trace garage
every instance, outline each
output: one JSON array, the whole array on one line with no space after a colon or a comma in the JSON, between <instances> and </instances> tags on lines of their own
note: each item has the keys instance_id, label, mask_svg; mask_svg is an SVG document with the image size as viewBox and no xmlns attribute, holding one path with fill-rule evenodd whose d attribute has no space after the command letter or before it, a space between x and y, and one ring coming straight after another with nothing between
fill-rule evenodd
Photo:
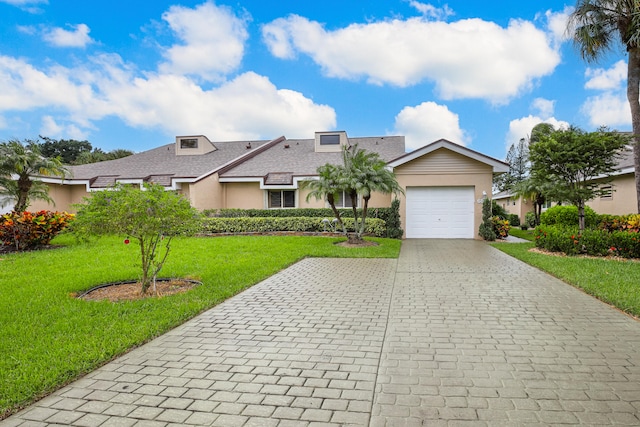
<instances>
[{"instance_id":1,"label":"garage","mask_svg":"<svg viewBox=\"0 0 640 427\"><path fill-rule=\"evenodd\" d=\"M408 187L406 193L407 223L406 238L474 238L474 215L475 211L474 200L475 187L467 186L465 187Z\"/></svg>"}]
</instances>

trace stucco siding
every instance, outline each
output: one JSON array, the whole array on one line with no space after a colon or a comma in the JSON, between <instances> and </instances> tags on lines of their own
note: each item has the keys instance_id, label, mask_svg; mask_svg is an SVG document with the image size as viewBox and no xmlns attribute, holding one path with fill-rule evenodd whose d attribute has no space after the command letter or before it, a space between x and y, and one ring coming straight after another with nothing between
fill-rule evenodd
<instances>
[{"instance_id":1,"label":"stucco siding","mask_svg":"<svg viewBox=\"0 0 640 427\"><path fill-rule=\"evenodd\" d=\"M258 183L252 182L233 182L231 183L223 183L223 196L224 200L223 204L225 208L250 209L265 209L265 199L264 190L261 190Z\"/></svg>"},{"instance_id":2,"label":"stucco siding","mask_svg":"<svg viewBox=\"0 0 640 427\"><path fill-rule=\"evenodd\" d=\"M586 203L595 211L600 214L604 214L623 215L637 212L637 198L635 186L635 179L633 174L628 174L622 176L616 177L611 184L614 190L611 197L597 198Z\"/></svg>"},{"instance_id":3,"label":"stucco siding","mask_svg":"<svg viewBox=\"0 0 640 427\"><path fill-rule=\"evenodd\" d=\"M199 210L212 209L219 209L223 207L221 186L218 180L218 174L213 174L199 181L189 185L189 195L188 197L193 207Z\"/></svg>"}]
</instances>

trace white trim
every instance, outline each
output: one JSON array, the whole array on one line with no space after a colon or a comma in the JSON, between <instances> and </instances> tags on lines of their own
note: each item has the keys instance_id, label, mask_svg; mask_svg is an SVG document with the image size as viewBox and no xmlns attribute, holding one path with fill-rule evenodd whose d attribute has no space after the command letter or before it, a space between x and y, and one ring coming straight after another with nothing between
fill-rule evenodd
<instances>
[{"instance_id":1,"label":"white trim","mask_svg":"<svg viewBox=\"0 0 640 427\"><path fill-rule=\"evenodd\" d=\"M259 183L259 188L262 190L297 190L300 188L299 183L303 181L315 180L319 179L317 177L309 176L302 176L298 177L293 177L293 184L287 185L280 184L276 185L264 185L264 177L235 177L219 178L220 183L247 182L254 182Z\"/></svg>"}]
</instances>

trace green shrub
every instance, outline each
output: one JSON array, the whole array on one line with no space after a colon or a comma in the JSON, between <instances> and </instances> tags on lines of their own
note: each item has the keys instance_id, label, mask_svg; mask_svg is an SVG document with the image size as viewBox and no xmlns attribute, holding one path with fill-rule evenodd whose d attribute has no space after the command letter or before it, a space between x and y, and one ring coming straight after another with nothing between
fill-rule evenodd
<instances>
[{"instance_id":1,"label":"green shrub","mask_svg":"<svg viewBox=\"0 0 640 427\"><path fill-rule=\"evenodd\" d=\"M570 226L578 226L579 222L578 208L574 205L560 205L554 206L542 213L540 219L541 225L555 225L572 227ZM599 222L599 217L592 208L585 206L585 228L593 228L598 226Z\"/></svg>"},{"instance_id":2,"label":"green shrub","mask_svg":"<svg viewBox=\"0 0 640 427\"><path fill-rule=\"evenodd\" d=\"M55 212L42 210L37 212L14 212L5 214L0 216L0 242L4 245L11 246L19 251L31 249L42 245L46 245L58 234L68 226L70 222L74 219L75 215L64 212Z\"/></svg>"},{"instance_id":3,"label":"green shrub","mask_svg":"<svg viewBox=\"0 0 640 427\"><path fill-rule=\"evenodd\" d=\"M640 233L636 232L620 231L609 232L601 229L586 229L580 235L578 227L546 226L538 226L533 233L536 246L553 252L562 252L568 255L585 254L595 256L602 256L613 255L628 258L640 258Z\"/></svg>"},{"instance_id":4,"label":"green shrub","mask_svg":"<svg viewBox=\"0 0 640 427\"><path fill-rule=\"evenodd\" d=\"M534 228L539 224L536 224L536 220L535 213L532 211L528 212L527 212L525 216L525 224L532 228Z\"/></svg>"},{"instance_id":5,"label":"green shrub","mask_svg":"<svg viewBox=\"0 0 640 427\"><path fill-rule=\"evenodd\" d=\"M324 218L314 217L285 217L281 218L275 217L268 218L252 217L225 217L215 218L203 218L203 232L215 234L220 233L242 233L255 232L259 233L283 231L304 232L317 232L330 231L331 227ZM375 218L367 218L366 222L365 233L373 235L377 237L384 237L386 232L385 224L383 220ZM353 218L343 218L343 221L348 230L352 231L354 228L354 222ZM332 217L325 218L331 223Z\"/></svg>"},{"instance_id":6,"label":"green shrub","mask_svg":"<svg viewBox=\"0 0 640 427\"><path fill-rule=\"evenodd\" d=\"M508 219L509 215L507 211L494 200L492 200L491 204L491 208L492 216L497 216L501 218L502 219Z\"/></svg>"},{"instance_id":7,"label":"green shrub","mask_svg":"<svg viewBox=\"0 0 640 427\"><path fill-rule=\"evenodd\" d=\"M333 211L329 208L299 208L295 209L214 209L202 211L206 217L227 218L286 218L293 217L298 218L303 217L324 219L325 217L331 220L335 217ZM403 230L401 227L399 209L400 203L396 198L389 208L368 208L367 219L372 218L382 219L386 225L386 232L380 237L397 238L402 238ZM341 218L353 218L353 210L344 208L339 210ZM362 215L362 210L358 208L358 214ZM323 231L321 229L311 231Z\"/></svg>"},{"instance_id":8,"label":"green shrub","mask_svg":"<svg viewBox=\"0 0 640 427\"><path fill-rule=\"evenodd\" d=\"M479 234L484 240L489 241L494 241L497 237L495 232L493 228L492 215L492 202L486 197L483 202L482 215L483 221L479 227Z\"/></svg>"},{"instance_id":9,"label":"green shrub","mask_svg":"<svg viewBox=\"0 0 640 427\"><path fill-rule=\"evenodd\" d=\"M515 214L509 214L507 218L505 219L508 219L510 225L516 227L520 226L521 224L519 215Z\"/></svg>"}]
</instances>

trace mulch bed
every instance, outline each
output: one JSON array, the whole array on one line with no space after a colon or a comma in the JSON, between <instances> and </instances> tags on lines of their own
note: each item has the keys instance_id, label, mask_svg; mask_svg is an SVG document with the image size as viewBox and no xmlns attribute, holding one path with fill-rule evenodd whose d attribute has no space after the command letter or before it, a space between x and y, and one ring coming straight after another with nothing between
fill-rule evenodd
<instances>
[{"instance_id":1,"label":"mulch bed","mask_svg":"<svg viewBox=\"0 0 640 427\"><path fill-rule=\"evenodd\" d=\"M107 300L112 302L138 300L148 298L162 297L185 292L201 284L201 282L188 279L171 278L173 279L156 279L157 296L150 287L146 294L141 294L141 290L142 286L140 282L136 281L119 282L100 285L76 296L77 298L89 301L100 301Z\"/></svg>"}]
</instances>

